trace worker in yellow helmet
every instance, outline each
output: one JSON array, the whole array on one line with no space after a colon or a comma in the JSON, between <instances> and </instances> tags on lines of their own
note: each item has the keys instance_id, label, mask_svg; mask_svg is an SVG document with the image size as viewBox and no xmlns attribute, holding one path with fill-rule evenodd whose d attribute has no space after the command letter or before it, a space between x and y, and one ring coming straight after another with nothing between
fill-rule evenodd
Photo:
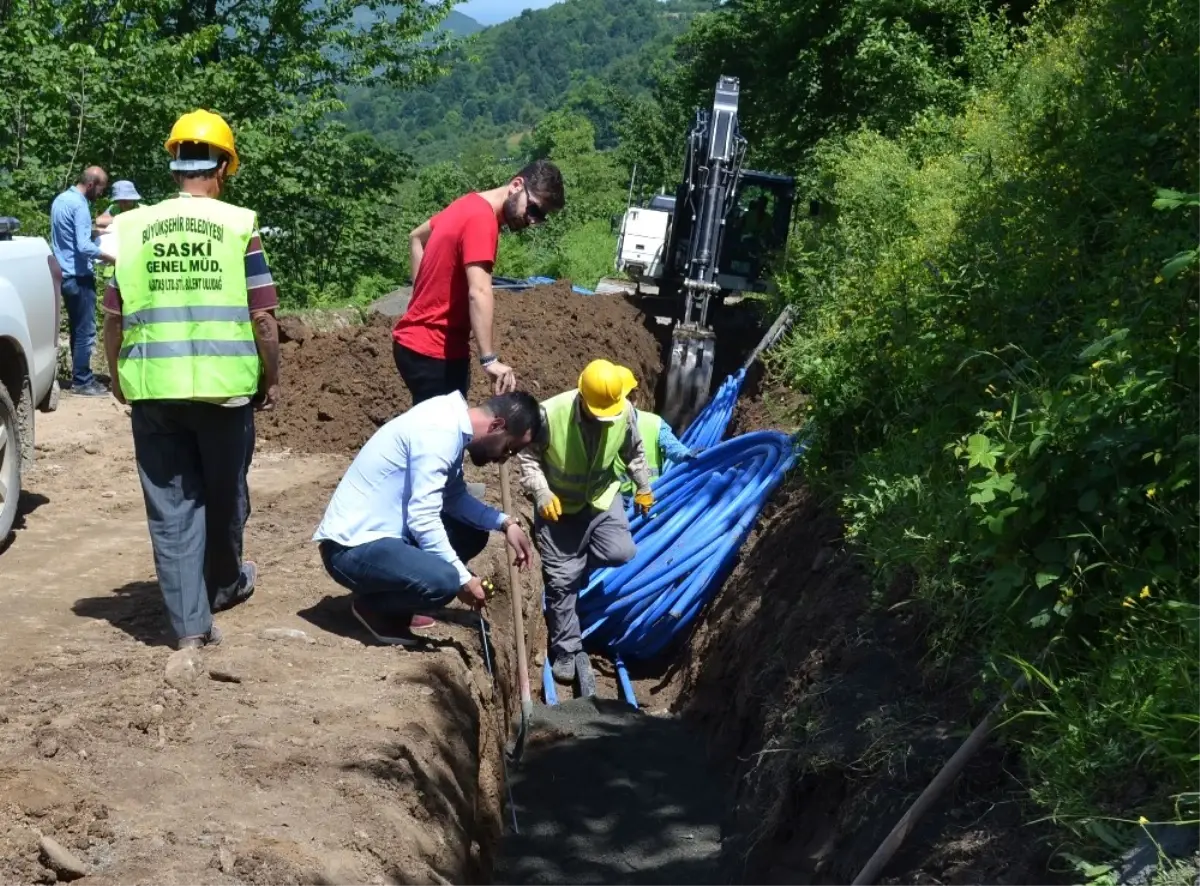
<instances>
[{"instance_id":1,"label":"worker in yellow helmet","mask_svg":"<svg viewBox=\"0 0 1200 886\"><path fill-rule=\"evenodd\" d=\"M659 415L636 406L632 392L638 386L632 371L625 367L619 367L626 376L626 384L631 391L629 398L634 405L637 427L642 438L647 465L652 483L660 476L669 462L679 463L694 460L701 450L688 448L676 437L668 423ZM623 462L618 459L618 470L623 476L620 491L628 506L628 499L634 495L635 489L634 481L630 478Z\"/></svg>"},{"instance_id":2,"label":"worker in yellow helmet","mask_svg":"<svg viewBox=\"0 0 1200 886\"><path fill-rule=\"evenodd\" d=\"M200 109L178 118L165 145L179 194L158 204L121 212L113 221L117 250L116 273L105 291L105 347L116 400L130 403L135 456L145 501L159 585L180 648L196 648L221 642L212 614L245 601L254 592L257 570L252 562L243 562L243 531L249 512L247 475L255 444L254 408L273 409L279 395L278 295L259 238L256 213L218 200L227 178L237 172L239 160L231 128L219 115Z\"/></svg>"},{"instance_id":3,"label":"worker in yellow helmet","mask_svg":"<svg viewBox=\"0 0 1200 886\"><path fill-rule=\"evenodd\" d=\"M541 402L542 430L532 444L518 455L522 488L535 504L534 540L542 561L549 649L554 678L568 684L578 676L582 695L595 694L595 679L584 648L575 602L589 568L620 565L632 559L636 551L619 491L621 476L617 468L619 458L636 486L635 501L640 513L648 513L654 500L641 436L628 395L636 384L628 370L604 359L589 362L579 377L578 386Z\"/></svg>"}]
</instances>

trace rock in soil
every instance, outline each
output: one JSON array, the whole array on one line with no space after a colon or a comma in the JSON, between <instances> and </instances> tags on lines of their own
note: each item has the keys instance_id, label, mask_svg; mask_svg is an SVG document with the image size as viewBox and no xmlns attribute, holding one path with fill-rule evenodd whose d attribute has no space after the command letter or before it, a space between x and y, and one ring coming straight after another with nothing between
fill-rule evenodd
<instances>
[{"instance_id":1,"label":"rock in soil","mask_svg":"<svg viewBox=\"0 0 1200 886\"><path fill-rule=\"evenodd\" d=\"M89 872L89 867L54 839L47 836L42 836L40 842L40 848L43 861L62 880L73 880L86 876Z\"/></svg>"},{"instance_id":2,"label":"rock in soil","mask_svg":"<svg viewBox=\"0 0 1200 886\"><path fill-rule=\"evenodd\" d=\"M260 636L264 639L276 641L283 640L289 640L300 641L311 644L317 642L305 632L297 629L283 628L268 628L260 631Z\"/></svg>"},{"instance_id":3,"label":"rock in soil","mask_svg":"<svg viewBox=\"0 0 1200 886\"><path fill-rule=\"evenodd\" d=\"M182 649L172 653L168 659L164 671L164 679L172 688L181 689L191 685L203 673L204 669L199 651L195 649Z\"/></svg>"}]
</instances>

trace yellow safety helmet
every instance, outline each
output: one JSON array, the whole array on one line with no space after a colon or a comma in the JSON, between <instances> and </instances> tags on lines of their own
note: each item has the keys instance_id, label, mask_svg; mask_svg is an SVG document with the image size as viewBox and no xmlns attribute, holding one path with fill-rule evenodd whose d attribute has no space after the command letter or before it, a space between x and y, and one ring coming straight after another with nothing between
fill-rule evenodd
<instances>
[{"instance_id":1,"label":"yellow safety helmet","mask_svg":"<svg viewBox=\"0 0 1200 886\"><path fill-rule=\"evenodd\" d=\"M228 174L233 175L238 171L239 163L233 133L229 125L220 115L203 109L183 114L175 123L165 144L166 151L172 156L174 162L178 163L177 150L181 143L190 142L210 145L229 156Z\"/></svg>"},{"instance_id":2,"label":"yellow safety helmet","mask_svg":"<svg viewBox=\"0 0 1200 886\"><path fill-rule=\"evenodd\" d=\"M614 419L623 411L628 393L637 387L637 383L631 371L605 359L598 359L589 363L579 375L578 389L587 409L594 417L602 419Z\"/></svg>"}]
</instances>

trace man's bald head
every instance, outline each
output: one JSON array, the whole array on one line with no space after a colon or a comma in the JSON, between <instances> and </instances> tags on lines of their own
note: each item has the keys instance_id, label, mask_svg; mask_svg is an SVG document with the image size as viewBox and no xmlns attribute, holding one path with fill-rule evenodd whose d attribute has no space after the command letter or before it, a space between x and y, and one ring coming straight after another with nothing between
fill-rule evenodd
<instances>
[{"instance_id":1,"label":"man's bald head","mask_svg":"<svg viewBox=\"0 0 1200 886\"><path fill-rule=\"evenodd\" d=\"M96 166L89 166L82 171L77 181L77 186L89 201L94 201L100 198L108 188L108 175L102 167Z\"/></svg>"}]
</instances>

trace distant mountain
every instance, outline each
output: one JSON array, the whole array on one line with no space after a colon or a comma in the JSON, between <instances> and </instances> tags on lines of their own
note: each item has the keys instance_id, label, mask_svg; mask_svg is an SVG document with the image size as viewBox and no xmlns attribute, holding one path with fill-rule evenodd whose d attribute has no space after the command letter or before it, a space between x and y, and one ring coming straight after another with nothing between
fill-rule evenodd
<instances>
[{"instance_id":1,"label":"distant mountain","mask_svg":"<svg viewBox=\"0 0 1200 886\"><path fill-rule=\"evenodd\" d=\"M440 25L441 29L459 37L467 37L480 31L485 27L479 21L457 10L452 9Z\"/></svg>"},{"instance_id":2,"label":"distant mountain","mask_svg":"<svg viewBox=\"0 0 1200 886\"><path fill-rule=\"evenodd\" d=\"M446 31L456 37L467 37L479 32L485 27L473 18L457 10L452 9L447 16L439 25L437 30ZM367 25L373 19L373 13L364 7L357 7L353 13L353 22L360 27Z\"/></svg>"},{"instance_id":3,"label":"distant mountain","mask_svg":"<svg viewBox=\"0 0 1200 886\"><path fill-rule=\"evenodd\" d=\"M545 9L524 11L515 18L483 29L454 54L449 73L425 87L407 92L387 87L358 90L348 95L345 119L352 127L369 131L391 147L409 152L421 164L459 157L463 152L503 151L505 145L511 148L547 111L570 105L593 118L601 147L610 146L613 136L601 99L606 85L634 93L647 87L654 64L667 56L671 42L686 29L695 16L713 8L714 0L563 0Z\"/></svg>"}]
</instances>

